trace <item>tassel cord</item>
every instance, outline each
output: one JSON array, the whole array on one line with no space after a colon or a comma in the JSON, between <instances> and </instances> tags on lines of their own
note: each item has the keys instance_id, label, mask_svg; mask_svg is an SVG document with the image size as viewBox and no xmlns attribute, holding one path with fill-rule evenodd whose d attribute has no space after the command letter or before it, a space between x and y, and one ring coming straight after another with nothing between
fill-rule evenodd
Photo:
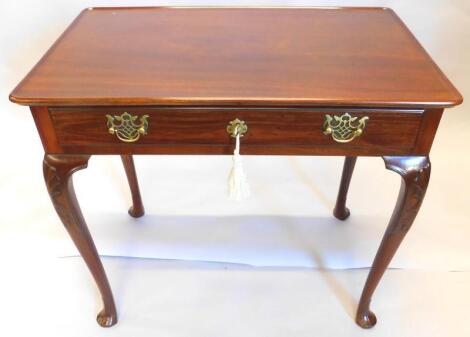
<instances>
[{"instance_id":1,"label":"tassel cord","mask_svg":"<svg viewBox=\"0 0 470 337\"><path fill-rule=\"evenodd\" d=\"M238 128L235 129L236 137L235 148L233 154L233 166L230 173L228 183L229 191L229 195L232 200L239 201L248 197L250 193L250 189L247 181L245 173L243 169L242 159L240 155L240 135L238 132Z\"/></svg>"}]
</instances>

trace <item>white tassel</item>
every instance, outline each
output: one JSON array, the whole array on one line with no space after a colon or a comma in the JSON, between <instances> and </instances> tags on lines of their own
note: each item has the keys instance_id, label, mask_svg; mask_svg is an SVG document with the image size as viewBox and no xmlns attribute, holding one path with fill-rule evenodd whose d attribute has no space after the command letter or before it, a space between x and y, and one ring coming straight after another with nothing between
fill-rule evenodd
<instances>
[{"instance_id":1,"label":"white tassel","mask_svg":"<svg viewBox=\"0 0 470 337\"><path fill-rule=\"evenodd\" d=\"M250 189L243 167L242 159L240 155L240 136L237 132L236 141L236 146L234 151L233 160L233 166L230 173L228 181L229 192L229 196L231 200L239 201L248 198L250 194Z\"/></svg>"}]
</instances>

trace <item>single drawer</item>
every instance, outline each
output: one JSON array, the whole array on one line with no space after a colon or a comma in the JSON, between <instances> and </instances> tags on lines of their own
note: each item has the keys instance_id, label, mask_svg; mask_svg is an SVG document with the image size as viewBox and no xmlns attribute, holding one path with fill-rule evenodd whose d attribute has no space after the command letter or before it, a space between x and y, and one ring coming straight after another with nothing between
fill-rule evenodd
<instances>
[{"instance_id":1,"label":"single drawer","mask_svg":"<svg viewBox=\"0 0 470 337\"><path fill-rule=\"evenodd\" d=\"M81 108L49 108L51 118L59 145L76 149L82 146L106 147L111 152L121 153L120 149L147 147L173 147L177 153L180 146L209 146L224 149L216 153L229 153L234 140L227 131L228 123L238 118L246 123L247 130L242 139L242 153L263 153L262 147L283 148L293 147L304 148L308 153L308 148L334 149L338 152L354 149L368 153L382 152L396 154L409 152L413 149L420 126L423 110L355 109L314 109L298 108L286 109L264 108L208 108L106 107L97 107Z\"/></svg>"}]
</instances>

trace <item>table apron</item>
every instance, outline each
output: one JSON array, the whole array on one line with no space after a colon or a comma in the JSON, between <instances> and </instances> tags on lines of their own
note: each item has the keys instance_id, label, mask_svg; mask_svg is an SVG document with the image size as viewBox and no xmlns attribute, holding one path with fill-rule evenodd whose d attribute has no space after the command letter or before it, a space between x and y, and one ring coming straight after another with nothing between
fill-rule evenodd
<instances>
[{"instance_id":1,"label":"table apron","mask_svg":"<svg viewBox=\"0 0 470 337\"><path fill-rule=\"evenodd\" d=\"M111 106L109 107L31 107L32 112L46 152L53 154L133 154L228 155L233 153L235 140L227 131L227 124L237 118L245 122L248 127L246 134L241 138L241 153L248 155L332 155L339 156L428 155L443 109L415 110L364 108L254 108L162 107ZM356 119L350 123L356 127L361 118L368 116L363 133L345 144L333 139L332 134L324 134L326 116L343 117L347 114ZM125 142L109 132L109 116L113 118L123 116L124 112L135 118L134 123L136 127L141 126L143 116L147 116L148 127L145 134L140 135L135 142Z\"/></svg>"}]
</instances>

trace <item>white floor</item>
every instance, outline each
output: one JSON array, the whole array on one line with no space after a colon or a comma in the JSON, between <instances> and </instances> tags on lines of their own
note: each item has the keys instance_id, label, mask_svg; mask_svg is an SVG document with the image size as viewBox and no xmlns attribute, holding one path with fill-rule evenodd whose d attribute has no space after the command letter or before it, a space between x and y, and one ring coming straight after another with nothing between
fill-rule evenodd
<instances>
[{"instance_id":1,"label":"white floor","mask_svg":"<svg viewBox=\"0 0 470 337\"><path fill-rule=\"evenodd\" d=\"M468 311L470 304L470 219L469 172L470 116L466 103L445 113L431 153L433 166L430 187L419 216L379 287L371 305L380 320L374 329L365 332L354 324L353 314L370 265L392 210L399 187L399 176L383 168L383 162L377 158L359 158L351 186L349 204L353 214L347 222L336 221L331 216L343 158L275 157L245 157L245 167L254 193L250 201L234 204L226 198L226 179L230 165L230 157L137 157L136 161L147 215L139 220L128 218L129 194L120 161L116 156L92 158L88 169L76 174L76 187L85 217L101 254L142 258L107 257L103 259L118 305L120 324L107 330L98 327L93 319L100 307L98 293L81 259L73 256L76 252L55 214L44 186L41 169L42 148L31 117L26 108L11 104L5 99L11 90L80 10L84 6L123 5L115 1L25 1L0 1L0 105L2 120L2 144L8 144L20 136L23 142L15 142L15 147L1 146L0 179L0 300L0 336L249 336L469 336ZM470 2L466 0L394 1L302 1L222 2L218 4L265 5L381 5L393 7L465 97L470 97ZM126 5L151 5L153 1L127 1ZM182 5L206 5L214 2L171 2Z\"/></svg>"},{"instance_id":2,"label":"white floor","mask_svg":"<svg viewBox=\"0 0 470 337\"><path fill-rule=\"evenodd\" d=\"M236 265L119 258L105 258L104 262L117 300L120 323L112 329L101 329L93 319L100 307L99 297L80 258L65 258L49 262L28 260L20 265L8 266L8 273L2 277L0 316L2 320L1 336L185 336L363 336L367 335L412 337L419 336L469 336L468 307L470 300L470 272L437 272L405 270L389 270L372 304L379 321L373 330L368 331L358 328L353 321L354 310L368 270L324 271L304 269L265 269Z\"/></svg>"}]
</instances>

